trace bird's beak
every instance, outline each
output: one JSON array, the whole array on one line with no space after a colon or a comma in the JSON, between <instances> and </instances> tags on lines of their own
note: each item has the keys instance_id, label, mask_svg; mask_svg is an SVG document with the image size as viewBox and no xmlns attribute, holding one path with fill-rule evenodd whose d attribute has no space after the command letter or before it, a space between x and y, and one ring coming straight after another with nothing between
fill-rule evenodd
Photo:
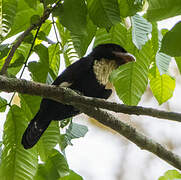
<instances>
[{"instance_id":1,"label":"bird's beak","mask_svg":"<svg viewBox=\"0 0 181 180\"><path fill-rule=\"evenodd\" d=\"M119 52L114 51L113 53L114 53L116 57L123 59L125 62L125 63L132 62L136 61L135 57L131 54L127 53Z\"/></svg>"}]
</instances>

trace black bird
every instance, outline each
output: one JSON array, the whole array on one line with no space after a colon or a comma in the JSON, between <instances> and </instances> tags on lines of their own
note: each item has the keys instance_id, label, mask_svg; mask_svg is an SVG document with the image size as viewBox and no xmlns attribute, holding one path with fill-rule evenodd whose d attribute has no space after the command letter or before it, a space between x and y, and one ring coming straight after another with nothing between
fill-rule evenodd
<instances>
[{"instance_id":1,"label":"black bird","mask_svg":"<svg viewBox=\"0 0 181 180\"><path fill-rule=\"evenodd\" d=\"M74 63L68 67L57 77L53 83L53 85L64 87L68 87L76 91L77 91L86 96L107 99L111 95L112 91L111 89L106 89L106 84L107 84L110 73L121 65L131 61L134 61L134 57L128 53L125 49L118 45L114 44L101 44L94 48L92 52L87 56L82 58ZM39 110L33 119L32 119L24 133L22 139L22 144L26 150L34 146L40 138L43 133L48 127L52 120L61 120L72 117L80 113L74 107L70 105L65 105L49 99L43 98L41 102Z\"/></svg>"}]
</instances>

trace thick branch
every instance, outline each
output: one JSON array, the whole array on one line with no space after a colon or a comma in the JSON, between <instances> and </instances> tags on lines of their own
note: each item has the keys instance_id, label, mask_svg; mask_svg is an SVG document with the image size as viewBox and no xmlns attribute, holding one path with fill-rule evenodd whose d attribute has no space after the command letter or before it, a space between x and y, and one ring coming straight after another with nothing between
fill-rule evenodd
<instances>
[{"instance_id":1,"label":"thick branch","mask_svg":"<svg viewBox=\"0 0 181 180\"><path fill-rule=\"evenodd\" d=\"M42 84L40 83L36 83L24 80L20 80L11 78L7 78L3 76L0 76L0 90L8 92L17 92L25 94L36 95L50 98L63 103L72 105L81 111L96 119L103 124L113 129L131 141L136 144L142 149L148 150L175 167L181 170L181 158L170 151L166 150L164 147L150 139L138 132L132 127L122 122L117 119L111 114L97 108L98 106L94 107L94 104L98 103L102 103L107 104L107 108L112 105L116 108L116 103L108 103L95 98L90 98L78 95L77 93L69 89L57 87L55 86ZM131 109L130 105L127 107ZM140 108L140 112L143 108ZM119 109L122 107L120 105ZM124 109L123 107L123 111L125 111ZM145 112L144 113L146 116Z\"/></svg>"},{"instance_id":2,"label":"thick branch","mask_svg":"<svg viewBox=\"0 0 181 180\"><path fill-rule=\"evenodd\" d=\"M15 78L7 78L0 75L0 90L8 92L16 92L23 93L40 96L44 97L48 97L57 101L62 101L67 104L71 104L72 101L76 103L82 103L86 105L92 105L92 106L104 109L110 110L115 112L119 112L132 115L145 115L159 118L171 120L181 122L181 113L179 113L163 111L151 108L147 108L139 106L129 106L112 102L109 102L98 98L94 98L83 96L78 95L78 94L70 89L60 88L58 88L55 86L48 85L39 83L35 83L30 81L14 79Z\"/></svg>"},{"instance_id":3,"label":"thick branch","mask_svg":"<svg viewBox=\"0 0 181 180\"><path fill-rule=\"evenodd\" d=\"M60 1L51 9L46 9L46 10L43 15L40 19L38 23L37 24L33 24L25 31L19 36L17 41L16 42L12 47L10 53L9 52L7 59L6 57L5 62L0 72L0 75L6 74L6 72L11 61L16 50L20 45L24 39L31 31L37 27L39 27L43 24L41 23L44 23L46 19L48 19L49 16L53 9L58 5Z\"/></svg>"}]
</instances>

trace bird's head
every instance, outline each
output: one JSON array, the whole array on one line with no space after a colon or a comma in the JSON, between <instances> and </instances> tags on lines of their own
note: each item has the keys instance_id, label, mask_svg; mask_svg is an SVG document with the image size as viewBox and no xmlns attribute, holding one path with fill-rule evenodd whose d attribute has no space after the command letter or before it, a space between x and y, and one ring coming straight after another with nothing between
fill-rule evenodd
<instances>
[{"instance_id":1,"label":"bird's head","mask_svg":"<svg viewBox=\"0 0 181 180\"><path fill-rule=\"evenodd\" d=\"M105 59L108 60L113 60L119 65L117 66L130 62L135 61L135 57L134 59L133 55L129 54L124 48L119 45L111 43L107 44L101 44L95 47L92 52L91 55L92 55L94 59L99 60Z\"/></svg>"},{"instance_id":2,"label":"bird's head","mask_svg":"<svg viewBox=\"0 0 181 180\"><path fill-rule=\"evenodd\" d=\"M113 70L118 68L121 65L125 64L129 62L135 61L135 58L130 54L123 48L120 46L116 44L111 44L111 43L109 44L103 44L99 45L93 49L92 53L90 54L94 61L93 67L93 71L99 83L105 86L108 82L109 76Z\"/></svg>"}]
</instances>

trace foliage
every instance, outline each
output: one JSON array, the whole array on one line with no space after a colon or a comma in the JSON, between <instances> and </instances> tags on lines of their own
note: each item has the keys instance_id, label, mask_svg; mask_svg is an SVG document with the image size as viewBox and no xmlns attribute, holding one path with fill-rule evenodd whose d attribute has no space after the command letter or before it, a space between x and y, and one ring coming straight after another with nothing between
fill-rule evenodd
<instances>
[{"instance_id":1,"label":"foliage","mask_svg":"<svg viewBox=\"0 0 181 180\"><path fill-rule=\"evenodd\" d=\"M72 62L85 55L89 46L93 44L94 47L99 44L106 43L115 43L124 47L127 51L135 56L136 62L126 64L120 67L111 74L110 80L114 85L118 96L125 104L132 105L137 105L140 101L143 94L149 84L151 90L158 103L161 104L167 101L172 97L175 86L175 79L169 75L169 65L171 60L171 56L175 57L178 67L181 73L181 41L180 37L181 25L180 21L169 31L159 31L157 25L157 21L161 20L181 14L181 5L180 0L173 1L171 0L78 0L67 0L61 2L54 10L48 20L44 21L39 30L35 29L31 31L18 48L15 53L8 69L8 75L14 77L19 77L19 72L22 71L22 76L26 67L33 81L51 84L59 73L61 64L69 66ZM60 179L62 180L75 179L79 180L84 179L73 171L69 169L66 159L65 153L67 145L72 145L71 140L76 138L83 137L88 130L85 126L73 123L71 119L66 120L62 123L58 122L52 122L50 126L46 131L37 145L30 150L24 150L20 143L22 134L28 123L36 113L40 103L40 98L27 95L23 95L19 94L20 104L20 108L16 105L10 106L4 127L3 141L0 171L0 178L2 179ZM0 4L0 69L2 68L8 54L17 37L31 25L39 21L45 10L59 1L57 0L3 0ZM180 178L180 173L173 171L168 171L161 179ZM0 96L0 112L4 112L8 104L12 104ZM37 54L38 60L28 61L33 54ZM6 40L11 37L15 40L8 45ZM62 153L54 149L57 144L60 146ZM55 35L56 39L51 40L52 34ZM42 163L38 164L38 157L40 157ZM138 13L144 10L144 16ZM147 4L149 5L146 12L145 8ZM66 129L63 134L62 128Z\"/></svg>"},{"instance_id":2,"label":"foliage","mask_svg":"<svg viewBox=\"0 0 181 180\"><path fill-rule=\"evenodd\" d=\"M181 179L181 174L176 170L171 170L167 171L164 175L165 176L162 176L158 179L161 180L177 180Z\"/></svg>"}]
</instances>

